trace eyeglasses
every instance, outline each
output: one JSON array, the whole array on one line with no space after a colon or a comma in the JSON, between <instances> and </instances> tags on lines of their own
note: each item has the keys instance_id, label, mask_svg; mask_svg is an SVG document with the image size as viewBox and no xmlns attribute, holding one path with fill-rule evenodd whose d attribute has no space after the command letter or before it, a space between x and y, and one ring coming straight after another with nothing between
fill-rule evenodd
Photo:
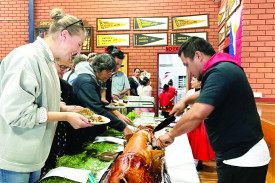
<instances>
[{"instance_id":1,"label":"eyeglasses","mask_svg":"<svg viewBox=\"0 0 275 183\"><path fill-rule=\"evenodd\" d=\"M117 63L116 65L118 69L119 68L123 67L125 66Z\"/></svg>"},{"instance_id":2,"label":"eyeglasses","mask_svg":"<svg viewBox=\"0 0 275 183\"><path fill-rule=\"evenodd\" d=\"M61 65L57 63L55 64L58 65L61 71L67 70L65 71L67 72L71 70L71 67L69 65L68 67L63 65Z\"/></svg>"},{"instance_id":3,"label":"eyeglasses","mask_svg":"<svg viewBox=\"0 0 275 183\"><path fill-rule=\"evenodd\" d=\"M70 24L63 29L62 31L67 29L69 27L74 25L78 23L80 23L81 26L84 27L84 24L82 20L79 20L75 22L71 24Z\"/></svg>"},{"instance_id":4,"label":"eyeglasses","mask_svg":"<svg viewBox=\"0 0 275 183\"><path fill-rule=\"evenodd\" d=\"M113 75L115 73L112 71L108 71L107 69L107 74L109 75Z\"/></svg>"}]
</instances>

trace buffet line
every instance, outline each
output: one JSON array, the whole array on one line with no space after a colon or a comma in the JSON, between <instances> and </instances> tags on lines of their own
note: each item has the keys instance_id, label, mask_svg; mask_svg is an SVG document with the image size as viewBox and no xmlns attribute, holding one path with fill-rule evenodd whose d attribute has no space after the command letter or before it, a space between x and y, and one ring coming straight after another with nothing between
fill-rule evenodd
<instances>
[{"instance_id":1,"label":"buffet line","mask_svg":"<svg viewBox=\"0 0 275 183\"><path fill-rule=\"evenodd\" d=\"M116 147L111 150L106 149L99 154L79 160L88 162L92 159L97 159L82 167L72 166L67 164L57 163L60 167L52 170L45 175L42 180L43 183L52 182L77 182L124 183L136 183L140 182L153 183L178 183L200 183L199 178L196 170L192 153L186 134L176 138L173 144L165 149L158 149L156 145L156 139L161 135L165 133L175 125L177 120L174 121L166 127L154 133L154 128L165 119L154 118L154 114L150 113L142 113L133 120L134 125L130 127L134 134L127 143L120 134L120 136L112 137L112 134L108 134L108 131L114 131L116 130L110 129L101 136L96 138L91 144L94 146L97 144L105 147L109 145L113 145ZM82 151L86 153L84 156L89 153L89 148ZM98 166L98 160L101 168L93 169ZM66 155L64 158L70 159L70 156ZM100 147L93 150L99 151ZM80 175L79 170L83 170ZM104 165L100 164L104 162ZM115 133L120 133L116 131Z\"/></svg>"}]
</instances>

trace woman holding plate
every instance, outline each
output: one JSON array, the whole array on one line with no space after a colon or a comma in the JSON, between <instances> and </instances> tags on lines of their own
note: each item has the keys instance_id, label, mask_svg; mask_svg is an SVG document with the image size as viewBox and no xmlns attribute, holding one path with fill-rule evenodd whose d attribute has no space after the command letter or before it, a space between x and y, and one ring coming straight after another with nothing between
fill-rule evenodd
<instances>
[{"instance_id":1,"label":"woman holding plate","mask_svg":"<svg viewBox=\"0 0 275 183\"><path fill-rule=\"evenodd\" d=\"M88 139L93 140L92 137L95 137L106 130L106 125L107 125L119 131L123 131L124 134L127 139L133 134L126 124L109 112L109 110L105 108L104 104L101 100L101 88L99 82L100 81L106 82L112 75L116 68L116 63L113 57L108 54L99 54L94 58L92 65L89 64L89 62L84 62L80 63L79 67L77 67L75 71L78 76L74 82L72 86L73 86L73 92L80 106L88 108L97 114L104 116L110 119L110 123L106 124L98 125L92 127L81 131L82 137Z\"/></svg>"}]
</instances>

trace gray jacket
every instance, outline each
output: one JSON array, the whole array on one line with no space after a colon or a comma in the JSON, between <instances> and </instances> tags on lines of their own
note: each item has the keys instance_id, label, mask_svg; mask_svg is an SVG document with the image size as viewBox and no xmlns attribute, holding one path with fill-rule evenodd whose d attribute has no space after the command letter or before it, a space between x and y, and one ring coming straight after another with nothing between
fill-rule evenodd
<instances>
[{"instance_id":1,"label":"gray jacket","mask_svg":"<svg viewBox=\"0 0 275 183\"><path fill-rule=\"evenodd\" d=\"M47 111L55 112L60 111L60 86L58 77L53 60L52 53L42 38L38 38L34 43L28 44L15 49L10 53L4 59L0 67L0 150L0 168L2 169L20 172L30 172L39 170L43 167L49 153L56 126L56 122L50 123L44 123L40 124L40 119L41 107L45 107Z\"/></svg>"}]
</instances>

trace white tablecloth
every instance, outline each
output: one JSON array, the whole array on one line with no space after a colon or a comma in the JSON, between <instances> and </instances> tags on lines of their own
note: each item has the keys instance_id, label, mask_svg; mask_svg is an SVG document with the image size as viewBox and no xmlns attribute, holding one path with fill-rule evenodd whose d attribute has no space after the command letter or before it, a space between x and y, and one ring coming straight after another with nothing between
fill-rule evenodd
<instances>
[{"instance_id":1,"label":"white tablecloth","mask_svg":"<svg viewBox=\"0 0 275 183\"><path fill-rule=\"evenodd\" d=\"M165 149L165 158L169 176L170 176L172 183L200 183L199 177L194 163L194 160L189 142L186 134L183 134L182 136L176 137L174 143L169 146Z\"/></svg>"},{"instance_id":2,"label":"white tablecloth","mask_svg":"<svg viewBox=\"0 0 275 183\"><path fill-rule=\"evenodd\" d=\"M173 183L200 183L198 173L195 166L194 159L193 157L191 148L186 134L183 134L182 136L176 137L173 143L165 149L165 159L168 171L168 173L172 182ZM137 125L143 124L153 123L156 121L144 121L140 118L138 118L133 122ZM155 137L157 138L161 135L167 132L163 129L154 133Z\"/></svg>"}]
</instances>

